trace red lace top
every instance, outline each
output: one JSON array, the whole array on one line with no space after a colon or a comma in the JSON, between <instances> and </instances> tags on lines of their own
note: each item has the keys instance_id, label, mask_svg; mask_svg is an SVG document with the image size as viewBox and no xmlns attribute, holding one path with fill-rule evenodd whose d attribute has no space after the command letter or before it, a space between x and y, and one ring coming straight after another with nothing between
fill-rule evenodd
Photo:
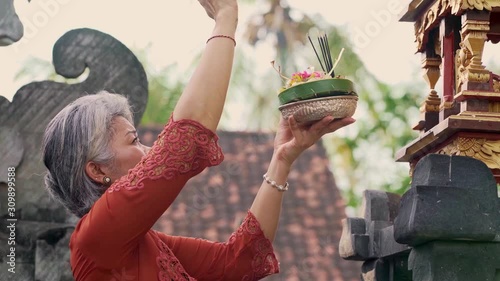
<instances>
[{"instance_id":1,"label":"red lace top","mask_svg":"<svg viewBox=\"0 0 500 281\"><path fill-rule=\"evenodd\" d=\"M279 271L278 265L271 243L264 235L256 218L249 211L242 225L230 237L227 242L222 243L193 238L171 236L152 230L152 226L171 204L187 181L207 167L219 164L223 159L223 155L217 143L218 138L215 134L198 123L190 120L175 121L171 119L159 136L149 153L125 176L114 182L77 225L70 241L71 256L70 261L75 281L104 281L197 280L257 280Z\"/></svg>"}]
</instances>

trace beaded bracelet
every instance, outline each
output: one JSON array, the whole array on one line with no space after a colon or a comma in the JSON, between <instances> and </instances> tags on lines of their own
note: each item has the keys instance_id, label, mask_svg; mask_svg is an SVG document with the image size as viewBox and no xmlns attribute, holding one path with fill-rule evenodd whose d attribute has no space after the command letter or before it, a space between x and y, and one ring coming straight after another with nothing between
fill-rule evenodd
<instances>
[{"instance_id":1,"label":"beaded bracelet","mask_svg":"<svg viewBox=\"0 0 500 281\"><path fill-rule=\"evenodd\" d=\"M236 41L233 37L225 35L215 35L209 38L208 39L206 42L207 43L211 40L215 38L227 38L232 40L234 44L235 47L236 45Z\"/></svg>"},{"instance_id":2,"label":"beaded bracelet","mask_svg":"<svg viewBox=\"0 0 500 281\"><path fill-rule=\"evenodd\" d=\"M278 189L278 190L282 192L287 191L289 187L289 183L287 182L286 181L284 185L277 185L277 183L269 178L266 173L265 175L264 173L263 178L266 182L267 183L273 187Z\"/></svg>"}]
</instances>

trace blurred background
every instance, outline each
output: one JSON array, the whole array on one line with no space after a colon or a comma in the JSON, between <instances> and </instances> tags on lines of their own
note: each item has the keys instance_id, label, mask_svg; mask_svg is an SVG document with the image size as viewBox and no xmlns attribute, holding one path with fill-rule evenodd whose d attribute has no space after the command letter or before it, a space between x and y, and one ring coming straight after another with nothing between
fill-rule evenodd
<instances>
[{"instance_id":1,"label":"blurred background","mask_svg":"<svg viewBox=\"0 0 500 281\"><path fill-rule=\"evenodd\" d=\"M428 93L420 67L420 58L415 52L413 24L398 21L407 8L408 1L397 0L344 1L307 0L239 0L240 8L235 65L227 102L220 129L228 131L274 131L279 117L277 93L283 82L270 63L273 59L281 68L283 75L289 76L310 66L321 69L307 38L308 33L313 39L322 31L328 35L332 54L335 58L343 47L345 51L335 72L353 81L360 98L355 116L357 123L321 139L330 159L330 167L347 206L347 215L354 216L359 208L363 189L376 189L402 193L409 187L408 164L394 162L394 152L418 136L411 128L419 121L418 107ZM57 39L69 30L82 27L93 28L114 36L134 52L145 67L150 87L148 106L142 120L143 125L161 124L165 122L196 65L213 25L197 1L157 1L39 0L35 1L17 0L13 2L26 31L23 39L8 48L0 48L0 94L11 100L17 89L30 82L49 79L61 82L74 83L85 79L85 74L76 79L68 80L55 74L51 62L52 48ZM498 55L492 51L491 44L487 44L483 61L489 70L499 72Z\"/></svg>"}]
</instances>

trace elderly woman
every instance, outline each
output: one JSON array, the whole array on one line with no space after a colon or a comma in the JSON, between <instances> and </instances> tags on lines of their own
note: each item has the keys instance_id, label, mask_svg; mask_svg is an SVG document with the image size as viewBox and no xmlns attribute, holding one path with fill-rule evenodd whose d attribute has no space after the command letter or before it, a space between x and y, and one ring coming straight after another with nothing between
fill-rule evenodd
<instances>
[{"instance_id":1,"label":"elderly woman","mask_svg":"<svg viewBox=\"0 0 500 281\"><path fill-rule=\"evenodd\" d=\"M316 142L320 137L355 121L351 118L338 120L328 117L308 127L298 126L294 119L280 121L274 145L275 149L261 187L242 224L225 243L212 242L200 239L173 236L150 229L173 202L187 181L207 167L219 164L224 159L215 132L222 112L231 71L235 44L234 35L237 23L237 0L200 0L208 15L215 19L215 27L196 70L178 102L168 122L152 148L142 145L139 141L127 100L120 95L104 92L79 98L56 115L46 129L43 146L44 162L48 169L46 184L48 189L67 209L80 218L70 242L72 272L76 280L257 280L279 271L272 245L279 219L282 197L289 186L286 180L292 164L302 152Z\"/></svg>"}]
</instances>

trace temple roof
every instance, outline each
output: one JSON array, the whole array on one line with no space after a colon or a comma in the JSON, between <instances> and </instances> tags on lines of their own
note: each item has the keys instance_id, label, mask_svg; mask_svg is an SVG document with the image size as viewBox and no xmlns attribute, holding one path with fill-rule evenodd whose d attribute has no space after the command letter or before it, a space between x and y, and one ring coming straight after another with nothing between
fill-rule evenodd
<instances>
[{"instance_id":1,"label":"temple roof","mask_svg":"<svg viewBox=\"0 0 500 281\"><path fill-rule=\"evenodd\" d=\"M406 13L400 18L400 21L409 22L414 22L416 21L418 16L424 11L428 9L430 5L435 1L433 0L407 0L408 4L408 9Z\"/></svg>"}]
</instances>

